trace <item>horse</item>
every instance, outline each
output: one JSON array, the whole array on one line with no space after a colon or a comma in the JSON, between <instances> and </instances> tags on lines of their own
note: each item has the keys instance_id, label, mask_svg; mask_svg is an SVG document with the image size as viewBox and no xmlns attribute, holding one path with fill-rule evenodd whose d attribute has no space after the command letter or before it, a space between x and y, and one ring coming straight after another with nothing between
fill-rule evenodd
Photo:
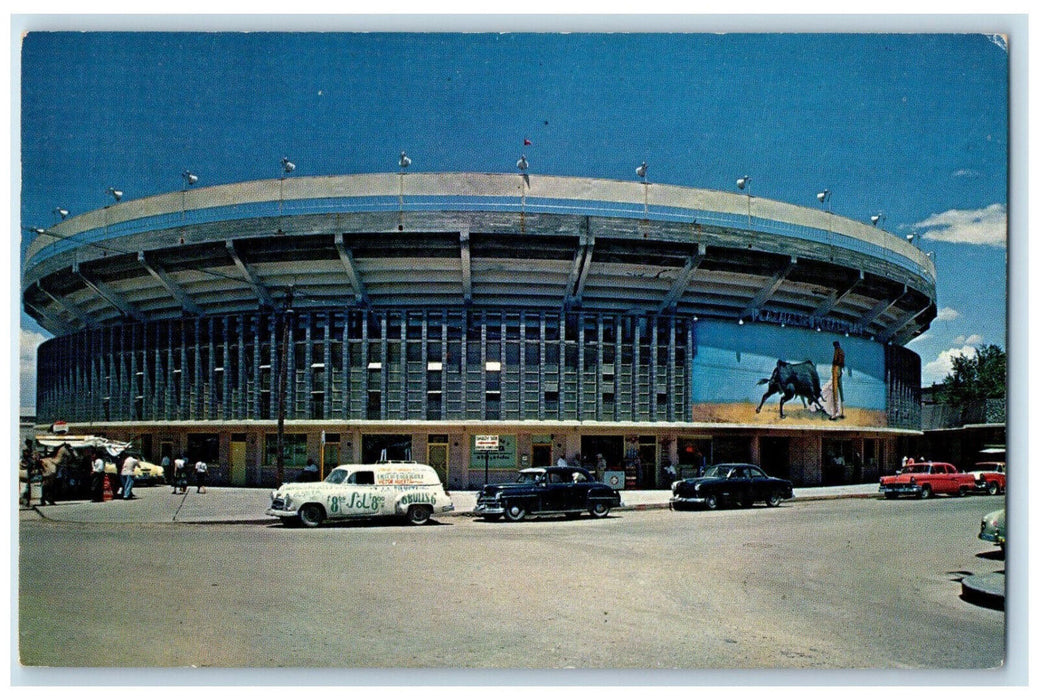
<instances>
[{"instance_id":1,"label":"horse","mask_svg":"<svg viewBox=\"0 0 1039 700\"><path fill-rule=\"evenodd\" d=\"M38 459L36 469L41 477L41 485L42 491L41 504L46 503L55 504L54 497L54 492L59 471L63 467L75 462L76 456L68 443L63 443L51 457L42 457ZM24 459L19 471L19 481L26 483L26 503L30 501L28 486L30 474Z\"/></svg>"}]
</instances>

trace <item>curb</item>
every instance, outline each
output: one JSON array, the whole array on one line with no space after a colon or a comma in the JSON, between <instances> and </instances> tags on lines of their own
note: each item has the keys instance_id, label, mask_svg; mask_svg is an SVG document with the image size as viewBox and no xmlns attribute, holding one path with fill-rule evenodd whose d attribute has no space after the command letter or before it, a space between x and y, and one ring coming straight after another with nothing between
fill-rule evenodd
<instances>
[{"instance_id":1,"label":"curb","mask_svg":"<svg viewBox=\"0 0 1039 700\"><path fill-rule=\"evenodd\" d=\"M155 523L216 525L223 524L246 524L255 525L278 524L278 520L272 516L256 517L251 516L238 518L230 517L218 517L210 519L177 519L175 515L172 520L150 521ZM799 502L870 498L874 499L879 498L877 494L848 493L842 494L797 496L786 502ZM52 522L87 522L99 524L132 524L133 520L83 521L48 517L46 510L34 505L29 507L19 506L19 512L34 512L39 518ZM612 509L615 512L633 512L666 509L670 509L670 502L625 505ZM457 510L446 513L438 514L437 518L476 517L472 510Z\"/></svg>"},{"instance_id":2,"label":"curb","mask_svg":"<svg viewBox=\"0 0 1039 700\"><path fill-rule=\"evenodd\" d=\"M1005 610L1005 573L1000 571L995 573L973 575L965 578L961 581L961 595L964 600L985 607L1001 610Z\"/></svg>"}]
</instances>

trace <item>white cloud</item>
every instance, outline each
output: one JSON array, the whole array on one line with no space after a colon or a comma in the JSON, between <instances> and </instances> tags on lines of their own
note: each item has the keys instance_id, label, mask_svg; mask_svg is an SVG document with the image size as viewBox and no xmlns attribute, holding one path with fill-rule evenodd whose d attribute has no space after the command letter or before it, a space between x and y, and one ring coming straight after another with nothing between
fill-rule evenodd
<instances>
[{"instance_id":1,"label":"white cloud","mask_svg":"<svg viewBox=\"0 0 1039 700\"><path fill-rule=\"evenodd\" d=\"M942 351L935 360L924 365L921 371L921 385L926 387L940 382L952 372L952 361L954 357L974 357L977 352L975 347L967 345L957 348L952 348Z\"/></svg>"},{"instance_id":2,"label":"white cloud","mask_svg":"<svg viewBox=\"0 0 1039 700\"><path fill-rule=\"evenodd\" d=\"M973 334L969 336L959 335L953 342L959 345L977 347L982 343L984 339L982 335L978 334Z\"/></svg>"},{"instance_id":3,"label":"white cloud","mask_svg":"<svg viewBox=\"0 0 1039 700\"><path fill-rule=\"evenodd\" d=\"M972 210L952 210L932 215L923 221L912 225L913 230L920 232L923 238L928 240L953 243L964 243L997 247L1005 247L1007 235L1007 218L1005 204L993 204L982 209Z\"/></svg>"},{"instance_id":4,"label":"white cloud","mask_svg":"<svg viewBox=\"0 0 1039 700\"><path fill-rule=\"evenodd\" d=\"M36 350L41 343L49 339L47 336L35 331L20 330L20 352L19 369L21 390L20 395L20 405L23 410L34 411L36 400Z\"/></svg>"},{"instance_id":5,"label":"white cloud","mask_svg":"<svg viewBox=\"0 0 1039 700\"><path fill-rule=\"evenodd\" d=\"M960 314L957 310L950 307L944 307L939 309L936 318L939 321L951 321L960 317Z\"/></svg>"}]
</instances>

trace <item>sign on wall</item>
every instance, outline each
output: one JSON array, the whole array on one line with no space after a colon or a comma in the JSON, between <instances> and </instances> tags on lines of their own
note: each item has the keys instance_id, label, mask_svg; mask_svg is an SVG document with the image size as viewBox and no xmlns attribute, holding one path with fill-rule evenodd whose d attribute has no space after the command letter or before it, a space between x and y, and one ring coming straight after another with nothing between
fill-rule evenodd
<instances>
[{"instance_id":1,"label":"sign on wall","mask_svg":"<svg viewBox=\"0 0 1039 700\"><path fill-rule=\"evenodd\" d=\"M512 435L482 435L470 437L470 468L475 469L483 467L486 459L489 469L517 469L517 460L516 437ZM496 438L497 446L494 450L488 447L493 441L488 438Z\"/></svg>"}]
</instances>

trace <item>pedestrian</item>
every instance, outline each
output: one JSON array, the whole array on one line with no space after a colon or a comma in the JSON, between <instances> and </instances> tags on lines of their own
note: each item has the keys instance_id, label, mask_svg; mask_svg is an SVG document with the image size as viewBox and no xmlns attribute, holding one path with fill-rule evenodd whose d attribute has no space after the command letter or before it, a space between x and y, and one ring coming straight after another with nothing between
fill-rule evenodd
<instances>
[{"instance_id":1,"label":"pedestrian","mask_svg":"<svg viewBox=\"0 0 1039 700\"><path fill-rule=\"evenodd\" d=\"M164 454L161 460L160 467L161 465L163 476L164 478L170 480L172 483L172 475L171 470L172 462L170 457L168 454Z\"/></svg>"},{"instance_id":2,"label":"pedestrian","mask_svg":"<svg viewBox=\"0 0 1039 700\"><path fill-rule=\"evenodd\" d=\"M304 482L315 482L320 480L320 476L319 469L313 458L308 458L305 466L299 478L299 481Z\"/></svg>"},{"instance_id":3,"label":"pedestrian","mask_svg":"<svg viewBox=\"0 0 1039 700\"><path fill-rule=\"evenodd\" d=\"M185 456L183 454L174 461L173 484L173 489L172 493L186 493L187 483L187 461Z\"/></svg>"},{"instance_id":4,"label":"pedestrian","mask_svg":"<svg viewBox=\"0 0 1039 700\"><path fill-rule=\"evenodd\" d=\"M127 500L135 498L132 494L132 489L134 484L135 470L139 463L137 459L129 454L123 452L123 457L122 466L120 472L122 479L122 499Z\"/></svg>"},{"instance_id":5,"label":"pedestrian","mask_svg":"<svg viewBox=\"0 0 1039 700\"><path fill-rule=\"evenodd\" d=\"M91 496L93 502L99 502L103 501L104 470L104 461L99 451L91 450L90 456L92 457L91 468Z\"/></svg>"},{"instance_id":6,"label":"pedestrian","mask_svg":"<svg viewBox=\"0 0 1039 700\"><path fill-rule=\"evenodd\" d=\"M558 459L556 465L558 467L567 467L568 465L564 455L561 454Z\"/></svg>"},{"instance_id":7,"label":"pedestrian","mask_svg":"<svg viewBox=\"0 0 1039 700\"><path fill-rule=\"evenodd\" d=\"M200 459L195 465L195 472L197 488L197 493L203 493L207 490L205 489L207 480L208 466L205 461Z\"/></svg>"},{"instance_id":8,"label":"pedestrian","mask_svg":"<svg viewBox=\"0 0 1039 700\"><path fill-rule=\"evenodd\" d=\"M600 453L596 455L597 459L596 468L597 474L597 478L601 481L604 477L604 473L607 468L607 463L603 455Z\"/></svg>"}]
</instances>

